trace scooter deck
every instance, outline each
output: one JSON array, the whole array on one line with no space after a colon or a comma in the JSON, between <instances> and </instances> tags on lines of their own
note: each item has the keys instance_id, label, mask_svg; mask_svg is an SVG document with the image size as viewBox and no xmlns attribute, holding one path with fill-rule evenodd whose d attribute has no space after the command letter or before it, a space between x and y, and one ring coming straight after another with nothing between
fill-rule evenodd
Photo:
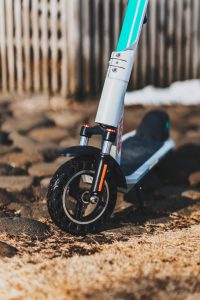
<instances>
[{"instance_id":1,"label":"scooter deck","mask_svg":"<svg viewBox=\"0 0 200 300\"><path fill-rule=\"evenodd\" d=\"M160 111L154 111L147 114L138 128L138 129L123 136L122 150L121 163L121 168L123 172L126 177L127 184L129 188L133 186L139 182L150 170L174 148L174 143L169 137L169 120L168 115Z\"/></svg>"}]
</instances>

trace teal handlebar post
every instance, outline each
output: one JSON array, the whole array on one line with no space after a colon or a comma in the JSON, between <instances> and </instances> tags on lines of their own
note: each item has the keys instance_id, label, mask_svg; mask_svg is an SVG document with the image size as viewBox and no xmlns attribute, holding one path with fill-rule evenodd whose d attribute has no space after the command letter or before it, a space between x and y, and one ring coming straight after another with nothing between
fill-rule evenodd
<instances>
[{"instance_id":1,"label":"teal handlebar post","mask_svg":"<svg viewBox=\"0 0 200 300\"><path fill-rule=\"evenodd\" d=\"M124 20L123 25L118 44L116 50L118 52L124 51L128 49L132 49L136 47L137 47L138 42L140 35L140 34L144 20L149 0L129 0L128 5L126 10L126 14Z\"/></svg>"}]
</instances>

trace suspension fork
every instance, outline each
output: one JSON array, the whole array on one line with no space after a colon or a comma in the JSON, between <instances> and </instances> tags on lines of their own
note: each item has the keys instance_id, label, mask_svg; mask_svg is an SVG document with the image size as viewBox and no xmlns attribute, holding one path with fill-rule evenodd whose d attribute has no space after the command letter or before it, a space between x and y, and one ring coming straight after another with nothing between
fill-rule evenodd
<instances>
[{"instance_id":1,"label":"suspension fork","mask_svg":"<svg viewBox=\"0 0 200 300\"><path fill-rule=\"evenodd\" d=\"M108 155L110 155L111 149L116 140L117 134L117 128L113 128L99 125L92 127L88 127L90 126L86 125L82 127L80 135L81 135L80 144L84 146L88 144L89 140L92 136L93 135L101 135L102 137L102 147L101 152L97 161L96 166L95 175L93 179L92 184L90 191L90 202L92 203L96 203L100 198L103 188L106 175L109 168L108 161Z\"/></svg>"}]
</instances>

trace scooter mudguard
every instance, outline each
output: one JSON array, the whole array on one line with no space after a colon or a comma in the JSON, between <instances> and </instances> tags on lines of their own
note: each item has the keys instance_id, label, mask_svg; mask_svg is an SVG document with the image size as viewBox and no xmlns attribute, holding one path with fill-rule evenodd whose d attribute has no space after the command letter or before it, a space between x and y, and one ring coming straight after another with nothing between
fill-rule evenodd
<instances>
[{"instance_id":1,"label":"scooter mudguard","mask_svg":"<svg viewBox=\"0 0 200 300\"><path fill-rule=\"evenodd\" d=\"M64 150L60 155L62 156L69 157L78 157L85 156L94 157L96 160L99 159L101 153L101 149L91 146L74 146ZM111 172L111 176L113 176L117 184L118 188L122 189L126 189L127 187L126 180L124 175L121 169L119 164L117 162L111 155L107 155L106 158L106 159L108 163L110 172Z\"/></svg>"}]
</instances>

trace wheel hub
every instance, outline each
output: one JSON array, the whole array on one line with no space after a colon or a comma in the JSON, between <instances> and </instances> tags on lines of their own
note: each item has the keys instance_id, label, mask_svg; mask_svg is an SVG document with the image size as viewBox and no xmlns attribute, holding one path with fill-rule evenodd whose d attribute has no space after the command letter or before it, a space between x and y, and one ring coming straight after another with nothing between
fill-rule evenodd
<instances>
[{"instance_id":1,"label":"wheel hub","mask_svg":"<svg viewBox=\"0 0 200 300\"><path fill-rule=\"evenodd\" d=\"M85 191L81 196L81 201L85 204L89 204L90 202L90 200L89 193L90 195L89 191Z\"/></svg>"}]
</instances>

